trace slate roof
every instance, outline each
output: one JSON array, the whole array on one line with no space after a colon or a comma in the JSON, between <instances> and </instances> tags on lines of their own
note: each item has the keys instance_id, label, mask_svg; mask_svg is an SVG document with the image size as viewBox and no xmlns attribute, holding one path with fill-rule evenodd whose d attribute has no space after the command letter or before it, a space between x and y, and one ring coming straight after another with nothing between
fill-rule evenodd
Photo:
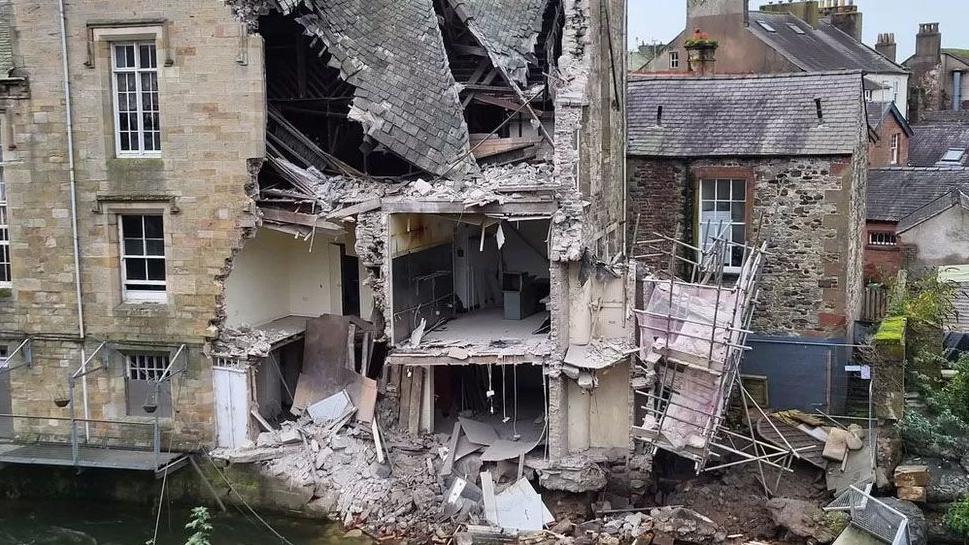
<instances>
[{"instance_id":1,"label":"slate roof","mask_svg":"<svg viewBox=\"0 0 969 545\"><path fill-rule=\"evenodd\" d=\"M469 152L469 134L459 97L459 88L450 70L432 0L279 0L283 12L288 13L301 3L309 8L309 13L296 18L310 35L320 39L332 57L331 64L339 69L343 80L355 87L349 117L360 123L369 136L409 162L433 174L458 177L476 168ZM453 169L448 170L459 158L463 158Z\"/></svg>"},{"instance_id":2,"label":"slate roof","mask_svg":"<svg viewBox=\"0 0 969 545\"><path fill-rule=\"evenodd\" d=\"M866 103L868 124L873 129L877 129L887 117L893 116L905 133L910 137L913 135L913 130L906 119L897 108L894 101L872 101Z\"/></svg>"},{"instance_id":3,"label":"slate roof","mask_svg":"<svg viewBox=\"0 0 969 545\"><path fill-rule=\"evenodd\" d=\"M909 143L909 157L908 161L910 166L926 167L936 165L949 148L960 148L969 151L969 120L964 121L951 121L926 123L913 125L914 134Z\"/></svg>"},{"instance_id":4,"label":"slate roof","mask_svg":"<svg viewBox=\"0 0 969 545\"><path fill-rule=\"evenodd\" d=\"M869 169L867 193L867 220L899 221L939 198L951 193L954 189L969 188L969 168L936 168L891 167L893 168Z\"/></svg>"},{"instance_id":5,"label":"slate roof","mask_svg":"<svg viewBox=\"0 0 969 545\"><path fill-rule=\"evenodd\" d=\"M494 66L502 69L516 82L522 86L527 85L528 65L537 62L534 55L535 46L542 29L544 12L549 0L449 0L450 4L458 16L468 27L477 40L487 51Z\"/></svg>"},{"instance_id":6,"label":"slate roof","mask_svg":"<svg viewBox=\"0 0 969 545\"><path fill-rule=\"evenodd\" d=\"M907 70L841 31L824 19L820 20L816 29L794 15L750 11L748 30L799 68L806 71L859 70L871 73L889 73L906 74ZM760 23L764 23L773 28L775 32L767 31ZM793 27L799 28L803 33L796 32Z\"/></svg>"},{"instance_id":7,"label":"slate roof","mask_svg":"<svg viewBox=\"0 0 969 545\"><path fill-rule=\"evenodd\" d=\"M851 155L864 133L862 78L860 72L806 73L791 74L715 76L709 77L659 76L630 74L628 95L628 154L633 155L671 157L740 156ZM819 124L815 98L821 99L823 123ZM661 124L657 124L657 111L662 106Z\"/></svg>"}]
</instances>

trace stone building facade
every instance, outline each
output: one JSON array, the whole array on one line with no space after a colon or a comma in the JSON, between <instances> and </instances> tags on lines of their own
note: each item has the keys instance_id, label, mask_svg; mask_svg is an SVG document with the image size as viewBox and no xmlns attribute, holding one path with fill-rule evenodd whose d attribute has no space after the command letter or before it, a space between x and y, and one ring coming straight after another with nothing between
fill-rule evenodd
<instances>
[{"instance_id":1,"label":"stone building facade","mask_svg":"<svg viewBox=\"0 0 969 545\"><path fill-rule=\"evenodd\" d=\"M925 113L944 111L963 111L969 109L969 50L942 47L942 36L938 22L920 24L916 39L916 52L902 63L911 71L909 97L910 119L914 122L921 121Z\"/></svg>"},{"instance_id":2,"label":"stone building facade","mask_svg":"<svg viewBox=\"0 0 969 545\"><path fill-rule=\"evenodd\" d=\"M221 2L137 1L114 2L72 1L65 9L68 99L60 40L62 19L56 2L15 0L9 3L15 70L26 79L29 93L5 99L4 175L10 214L11 286L0 301L0 334L9 351L29 337L33 362L9 373L12 413L65 419L69 412L52 401L67 393L68 378L91 355L90 370L105 362L107 367L78 381L73 409L78 417L124 423L89 425L89 433L117 443L149 440L152 418L143 411L144 399L128 384L136 378L157 377L169 362L177 372L171 381L173 411L162 418L163 429L172 430L176 449L210 444L214 428L211 365L205 345L219 319L224 277L246 234L257 222L251 191L251 163L264 155L265 96L261 41L244 39L245 30ZM117 131L119 80L118 55L131 55L137 49L141 102L134 116L140 122L154 99L158 112L159 140L138 146L151 152L122 151ZM126 292L119 224L122 218L160 218L161 232L142 232L156 247L152 278L163 280L163 289L152 288L151 303ZM13 432L64 437L68 426L61 420L15 422ZM116 47L124 44L136 45L119 53ZM132 281L137 262L130 258ZM148 96L157 81L157 95ZM178 361L170 360L182 348Z\"/></svg>"},{"instance_id":3,"label":"stone building facade","mask_svg":"<svg viewBox=\"0 0 969 545\"><path fill-rule=\"evenodd\" d=\"M752 327L757 334L841 338L850 336L851 325L860 312L862 243L864 227L868 137L862 106L861 75L856 73L789 76L689 78L647 77L632 79L630 93L630 136L628 176L630 225L638 224L636 242L656 233L673 233L678 225L686 242L703 247L702 235L713 220L730 223L732 242L770 240L759 304ZM827 135L817 135L817 120L804 119L804 109L794 110L801 94L817 85L823 112L838 110L837 119L826 118ZM774 102L759 94L769 88L786 102ZM792 129L785 135L769 131L772 122ZM732 186L728 205L719 198L728 183ZM731 211L726 217L711 215L727 205ZM732 119L744 119L744 131L734 127ZM814 133L810 138L800 131L801 127ZM668 267L667 263L653 263L653 267ZM744 101L734 101L731 96L744 96Z\"/></svg>"}]
</instances>

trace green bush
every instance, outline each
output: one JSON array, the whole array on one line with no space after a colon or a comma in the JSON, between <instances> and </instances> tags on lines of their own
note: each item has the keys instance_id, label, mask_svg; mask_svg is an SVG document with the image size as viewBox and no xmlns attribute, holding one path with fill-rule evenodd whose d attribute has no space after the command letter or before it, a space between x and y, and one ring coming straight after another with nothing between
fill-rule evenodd
<instances>
[{"instance_id":1,"label":"green bush","mask_svg":"<svg viewBox=\"0 0 969 545\"><path fill-rule=\"evenodd\" d=\"M210 545L210 538L213 528L210 522L211 517L206 507L196 507L192 509L190 519L185 528L193 531L193 534L184 545Z\"/></svg>"},{"instance_id":2,"label":"green bush","mask_svg":"<svg viewBox=\"0 0 969 545\"><path fill-rule=\"evenodd\" d=\"M962 500L951 505L944 518L944 522L950 529L968 539L969 539L969 496L965 496Z\"/></svg>"}]
</instances>

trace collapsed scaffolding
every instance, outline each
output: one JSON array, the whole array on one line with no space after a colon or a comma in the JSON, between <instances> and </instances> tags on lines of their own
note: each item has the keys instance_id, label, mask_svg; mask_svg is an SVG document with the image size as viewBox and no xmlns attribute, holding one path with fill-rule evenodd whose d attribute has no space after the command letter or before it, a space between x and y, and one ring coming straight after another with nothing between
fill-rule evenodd
<instances>
[{"instance_id":1,"label":"collapsed scaffolding","mask_svg":"<svg viewBox=\"0 0 969 545\"><path fill-rule=\"evenodd\" d=\"M651 389L635 390L637 416L631 431L634 439L647 445L652 454L662 450L693 461L697 473L748 463L756 463L765 493L771 495L800 452L808 448L792 446L741 382L740 365L745 352L750 349L746 342L759 290L759 284L766 255L767 241L740 243L731 240L726 230L705 224L703 232L719 236L704 236L703 248L682 242L680 228L674 237L656 234L654 238L636 243L647 252L634 257L639 260L669 264L665 271L652 267L652 274L642 279L642 308L635 309L640 337L639 365L648 373L655 371L657 380ZM748 433L741 433L726 426L726 415L736 387ZM758 439L750 412L755 410L780 438L778 446ZM769 484L765 467L777 470L777 481Z\"/></svg>"}]
</instances>

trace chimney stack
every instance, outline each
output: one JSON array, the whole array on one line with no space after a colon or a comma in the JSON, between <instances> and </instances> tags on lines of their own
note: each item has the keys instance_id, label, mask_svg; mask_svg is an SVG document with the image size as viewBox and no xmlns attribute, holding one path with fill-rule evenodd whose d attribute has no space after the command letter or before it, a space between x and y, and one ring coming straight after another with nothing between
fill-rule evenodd
<instances>
[{"instance_id":1,"label":"chimney stack","mask_svg":"<svg viewBox=\"0 0 969 545\"><path fill-rule=\"evenodd\" d=\"M685 41L684 45L688 55L688 72L701 76L706 76L715 74L715 54L718 47L718 42L697 28L693 34Z\"/></svg>"},{"instance_id":2,"label":"chimney stack","mask_svg":"<svg viewBox=\"0 0 969 545\"><path fill-rule=\"evenodd\" d=\"M831 24L843 32L851 36L860 42L862 40L863 20L863 15L858 9L853 0L827 0L823 2L819 11L821 15L830 19Z\"/></svg>"},{"instance_id":3,"label":"chimney stack","mask_svg":"<svg viewBox=\"0 0 969 545\"><path fill-rule=\"evenodd\" d=\"M817 28L819 16L819 6L823 4L826 0L821 0L820 5L818 0L802 0L797 2L791 1L787 2L771 3L760 7L760 12L775 13L785 13L793 15L799 18L814 28Z\"/></svg>"},{"instance_id":4,"label":"chimney stack","mask_svg":"<svg viewBox=\"0 0 969 545\"><path fill-rule=\"evenodd\" d=\"M938 62L941 55L941 34L939 30L939 23L923 23L919 25L919 31L916 37L916 56L924 61Z\"/></svg>"},{"instance_id":5,"label":"chimney stack","mask_svg":"<svg viewBox=\"0 0 969 545\"><path fill-rule=\"evenodd\" d=\"M876 51L893 62L897 62L897 47L894 35L894 33L879 33L875 47Z\"/></svg>"}]
</instances>

